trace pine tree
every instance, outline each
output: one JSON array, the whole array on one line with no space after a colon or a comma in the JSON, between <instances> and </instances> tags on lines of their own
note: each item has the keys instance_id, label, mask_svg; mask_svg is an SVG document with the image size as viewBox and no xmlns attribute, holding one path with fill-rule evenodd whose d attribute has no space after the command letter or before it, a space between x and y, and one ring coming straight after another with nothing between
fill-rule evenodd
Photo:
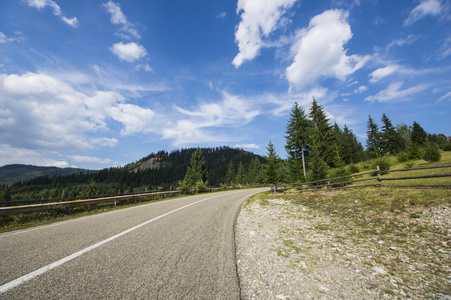
<instances>
[{"instance_id":1,"label":"pine tree","mask_svg":"<svg viewBox=\"0 0 451 300\"><path fill-rule=\"evenodd\" d=\"M291 176L292 181L299 181L302 175L295 169L300 165L298 160L302 161L303 176L306 176L305 162L306 150L308 154L308 149L310 142L311 123L308 119L303 108L299 106L296 101L292 109L286 129L286 144L285 149L287 150Z\"/></svg>"},{"instance_id":2,"label":"pine tree","mask_svg":"<svg viewBox=\"0 0 451 300\"><path fill-rule=\"evenodd\" d=\"M312 158L309 164L308 180L311 181L315 181L319 180L324 179L327 177L328 170L328 166L327 165L319 154L320 153L316 151L315 147L312 152Z\"/></svg>"},{"instance_id":3,"label":"pine tree","mask_svg":"<svg viewBox=\"0 0 451 300\"><path fill-rule=\"evenodd\" d=\"M369 115L369 117L367 125L367 133L366 150L374 157L379 157L380 155L381 150L380 145L381 134L379 130L379 127Z\"/></svg>"},{"instance_id":4,"label":"pine tree","mask_svg":"<svg viewBox=\"0 0 451 300\"><path fill-rule=\"evenodd\" d=\"M383 124L382 128L381 139L381 148L382 153L396 154L402 150L402 141L401 137L395 129L390 120L384 112L381 120Z\"/></svg>"},{"instance_id":5,"label":"pine tree","mask_svg":"<svg viewBox=\"0 0 451 300\"><path fill-rule=\"evenodd\" d=\"M421 146L425 144L427 136L427 134L425 130L416 122L413 122L413 124L411 134L411 142L413 143Z\"/></svg>"},{"instance_id":6,"label":"pine tree","mask_svg":"<svg viewBox=\"0 0 451 300\"><path fill-rule=\"evenodd\" d=\"M236 184L241 184L239 185L245 184L245 180L246 176L244 166L241 160L237 170L235 180Z\"/></svg>"},{"instance_id":7,"label":"pine tree","mask_svg":"<svg viewBox=\"0 0 451 300\"><path fill-rule=\"evenodd\" d=\"M267 183L274 184L278 182L279 180L278 174L278 170L280 165L280 159L275 149L273 144L270 138L267 148L268 153L266 157L267 163L265 167L265 182Z\"/></svg>"},{"instance_id":8,"label":"pine tree","mask_svg":"<svg viewBox=\"0 0 451 300\"><path fill-rule=\"evenodd\" d=\"M342 136L343 143L344 145L342 157L345 164L350 164L357 163L363 160L364 152L363 146L361 144L357 139L354 133L345 125L343 129Z\"/></svg>"},{"instance_id":9,"label":"pine tree","mask_svg":"<svg viewBox=\"0 0 451 300\"><path fill-rule=\"evenodd\" d=\"M336 164L335 158L336 158L334 146L335 143L332 128L322 106L318 104L315 98L313 98L312 106L309 115L312 121L313 126L311 133L311 147L314 147L321 159L327 163L327 165L332 167Z\"/></svg>"},{"instance_id":10,"label":"pine tree","mask_svg":"<svg viewBox=\"0 0 451 300\"><path fill-rule=\"evenodd\" d=\"M190 167L188 167L184 180L186 185L189 187L193 187L200 181L207 183L207 179L208 173L207 168L205 162L205 158L200 148L197 148L194 152L191 157L190 163Z\"/></svg>"},{"instance_id":11,"label":"pine tree","mask_svg":"<svg viewBox=\"0 0 451 300\"><path fill-rule=\"evenodd\" d=\"M225 180L225 184L231 186L229 185L233 185L235 182L235 170L234 165L232 161L231 159L228 165Z\"/></svg>"},{"instance_id":12,"label":"pine tree","mask_svg":"<svg viewBox=\"0 0 451 300\"><path fill-rule=\"evenodd\" d=\"M262 165L260 161L256 156L251 162L249 166L248 174L247 178L247 182L251 184L255 184L262 183L263 181L263 169Z\"/></svg>"}]
</instances>

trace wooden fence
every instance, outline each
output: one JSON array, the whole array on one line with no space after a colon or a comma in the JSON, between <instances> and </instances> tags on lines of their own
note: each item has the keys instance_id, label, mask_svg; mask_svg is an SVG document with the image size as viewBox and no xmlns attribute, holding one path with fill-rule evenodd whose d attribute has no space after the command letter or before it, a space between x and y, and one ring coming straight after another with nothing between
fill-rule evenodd
<instances>
[{"instance_id":1,"label":"wooden fence","mask_svg":"<svg viewBox=\"0 0 451 300\"><path fill-rule=\"evenodd\" d=\"M407 180L431 178L436 178L451 177L451 173L436 174L415 176L397 177L383 177L383 175L393 172L399 172L423 170L430 169L447 168L451 167L451 165L444 165L440 166L424 167L405 169L399 169L393 170L381 171L377 165L377 169L372 171L340 177L330 178L310 182L274 185L271 188L272 193L282 192L285 193L297 193L305 191L332 190L362 187L377 186L381 188L384 187L447 187L451 186L451 183L439 184L415 184L409 185L383 184L384 181ZM364 181L376 181L375 183L356 185L349 185L356 182L362 182ZM370 177L351 180L348 179L357 178L369 174L376 175ZM299 191L289 191L294 189Z\"/></svg>"},{"instance_id":2,"label":"wooden fence","mask_svg":"<svg viewBox=\"0 0 451 300\"><path fill-rule=\"evenodd\" d=\"M62 199L58 202L44 203L27 205L23 205L6 207L0 207L0 216L5 215L10 215L24 213L36 212L49 210L53 209L64 208L71 208L80 206L95 205L103 203L113 203L115 206L117 202L128 200L134 200L142 198L159 197L164 197L169 196L180 195L182 191L176 190L171 191L155 192L136 193L111 196L91 196L91 198L68 201L68 199Z\"/></svg>"}]
</instances>

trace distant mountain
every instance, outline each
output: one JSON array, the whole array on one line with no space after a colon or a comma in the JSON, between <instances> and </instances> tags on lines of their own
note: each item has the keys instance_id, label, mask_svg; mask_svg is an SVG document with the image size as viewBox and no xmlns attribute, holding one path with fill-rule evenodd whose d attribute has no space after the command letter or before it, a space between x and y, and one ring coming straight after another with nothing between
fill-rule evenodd
<instances>
[{"instance_id":1,"label":"distant mountain","mask_svg":"<svg viewBox=\"0 0 451 300\"><path fill-rule=\"evenodd\" d=\"M25 181L38 177L43 176L47 176L51 178L57 175L61 176L74 174L85 173L89 172L89 170L74 168L69 168L47 167L29 165L17 164L13 164L0 167L0 184L11 184L16 182Z\"/></svg>"}]
</instances>

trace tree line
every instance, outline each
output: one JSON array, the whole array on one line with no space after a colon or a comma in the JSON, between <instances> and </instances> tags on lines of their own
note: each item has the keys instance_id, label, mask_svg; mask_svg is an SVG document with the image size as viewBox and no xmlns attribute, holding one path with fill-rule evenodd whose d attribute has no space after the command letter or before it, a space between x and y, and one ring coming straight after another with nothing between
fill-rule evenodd
<instances>
[{"instance_id":1,"label":"tree line","mask_svg":"<svg viewBox=\"0 0 451 300\"><path fill-rule=\"evenodd\" d=\"M394 126L388 116L384 113L381 118L382 126L380 127L370 114L367 124L367 131L366 150L357 139L354 133L345 124L342 129L337 123L331 124L323 107L313 98L311 107L307 113L302 107L295 103L290 113L285 132L287 159L283 161L274 149L274 145L268 140L265 171L266 182L276 183L281 182L303 182L335 177L345 176L359 171L355 164L359 162L374 159L379 159L379 163L388 169L386 155L397 155L398 161L407 162L422 158L431 162L440 160L440 150L451 151L451 144L444 134L429 134L415 121L412 126L401 123Z\"/></svg>"}]
</instances>

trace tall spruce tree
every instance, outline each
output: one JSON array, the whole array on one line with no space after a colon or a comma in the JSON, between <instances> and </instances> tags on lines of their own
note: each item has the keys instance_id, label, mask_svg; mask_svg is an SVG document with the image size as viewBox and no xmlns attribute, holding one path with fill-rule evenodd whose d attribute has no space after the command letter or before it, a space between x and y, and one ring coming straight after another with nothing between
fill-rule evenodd
<instances>
[{"instance_id":1,"label":"tall spruce tree","mask_svg":"<svg viewBox=\"0 0 451 300\"><path fill-rule=\"evenodd\" d=\"M416 122L413 122L411 133L411 141L412 143L420 146L424 145L426 141L427 135L426 131Z\"/></svg>"},{"instance_id":2,"label":"tall spruce tree","mask_svg":"<svg viewBox=\"0 0 451 300\"><path fill-rule=\"evenodd\" d=\"M302 107L298 106L297 101L292 109L286 129L286 144L285 148L288 154L291 181L300 181L302 177L306 177L305 159L308 152L310 141L311 123ZM302 173L300 173L299 166L302 166Z\"/></svg>"},{"instance_id":3,"label":"tall spruce tree","mask_svg":"<svg viewBox=\"0 0 451 300\"><path fill-rule=\"evenodd\" d=\"M235 182L235 168L233 163L231 159L228 165L225 180L225 184L228 185L233 185Z\"/></svg>"},{"instance_id":4,"label":"tall spruce tree","mask_svg":"<svg viewBox=\"0 0 451 300\"><path fill-rule=\"evenodd\" d=\"M246 176L244 166L241 160L237 170L235 179L235 183L238 184L245 184Z\"/></svg>"},{"instance_id":5,"label":"tall spruce tree","mask_svg":"<svg viewBox=\"0 0 451 300\"><path fill-rule=\"evenodd\" d=\"M343 143L344 145L342 157L345 164L350 164L359 162L363 160L364 152L363 146L361 144L357 139L354 133L345 125L343 129L342 136Z\"/></svg>"},{"instance_id":6,"label":"tall spruce tree","mask_svg":"<svg viewBox=\"0 0 451 300\"><path fill-rule=\"evenodd\" d=\"M380 141L381 139L381 133L379 129L379 127L369 115L369 117L367 125L367 134L366 149L370 154L373 157L379 157L381 153Z\"/></svg>"},{"instance_id":7,"label":"tall spruce tree","mask_svg":"<svg viewBox=\"0 0 451 300\"><path fill-rule=\"evenodd\" d=\"M403 123L400 123L396 125L396 130L401 140L401 150L405 150L406 149L410 146L411 142L411 128L407 125Z\"/></svg>"},{"instance_id":8,"label":"tall spruce tree","mask_svg":"<svg viewBox=\"0 0 451 300\"><path fill-rule=\"evenodd\" d=\"M190 164L185 175L184 181L187 186L191 188L195 186L200 180L207 185L207 179L208 173L207 168L205 162L205 158L200 148L197 148L194 152L191 157Z\"/></svg>"},{"instance_id":9,"label":"tall spruce tree","mask_svg":"<svg viewBox=\"0 0 451 300\"><path fill-rule=\"evenodd\" d=\"M381 149L382 153L386 154L387 153L391 154L395 154L402 150L402 141L401 137L395 129L390 120L384 112L381 120L383 124L381 128L382 129L381 138Z\"/></svg>"},{"instance_id":10,"label":"tall spruce tree","mask_svg":"<svg viewBox=\"0 0 451 300\"><path fill-rule=\"evenodd\" d=\"M259 159L256 156L251 162L249 166L247 180L248 183L253 184L258 184L263 182L264 175L263 172L263 168L262 164Z\"/></svg>"},{"instance_id":11,"label":"tall spruce tree","mask_svg":"<svg viewBox=\"0 0 451 300\"><path fill-rule=\"evenodd\" d=\"M328 166L332 167L335 166L336 160L335 162L334 147L335 141L331 126L322 106L318 104L315 98L313 98L312 107L311 107L309 115L312 121L311 141L312 147L315 147L317 152L316 155L320 156L322 160L326 162Z\"/></svg>"},{"instance_id":12,"label":"tall spruce tree","mask_svg":"<svg viewBox=\"0 0 451 300\"><path fill-rule=\"evenodd\" d=\"M278 172L280 165L280 159L277 153L271 140L270 138L268 145L267 146L267 150L268 152L266 158L267 163L265 167L265 182L268 183L273 184L278 183L279 179Z\"/></svg>"}]
</instances>

